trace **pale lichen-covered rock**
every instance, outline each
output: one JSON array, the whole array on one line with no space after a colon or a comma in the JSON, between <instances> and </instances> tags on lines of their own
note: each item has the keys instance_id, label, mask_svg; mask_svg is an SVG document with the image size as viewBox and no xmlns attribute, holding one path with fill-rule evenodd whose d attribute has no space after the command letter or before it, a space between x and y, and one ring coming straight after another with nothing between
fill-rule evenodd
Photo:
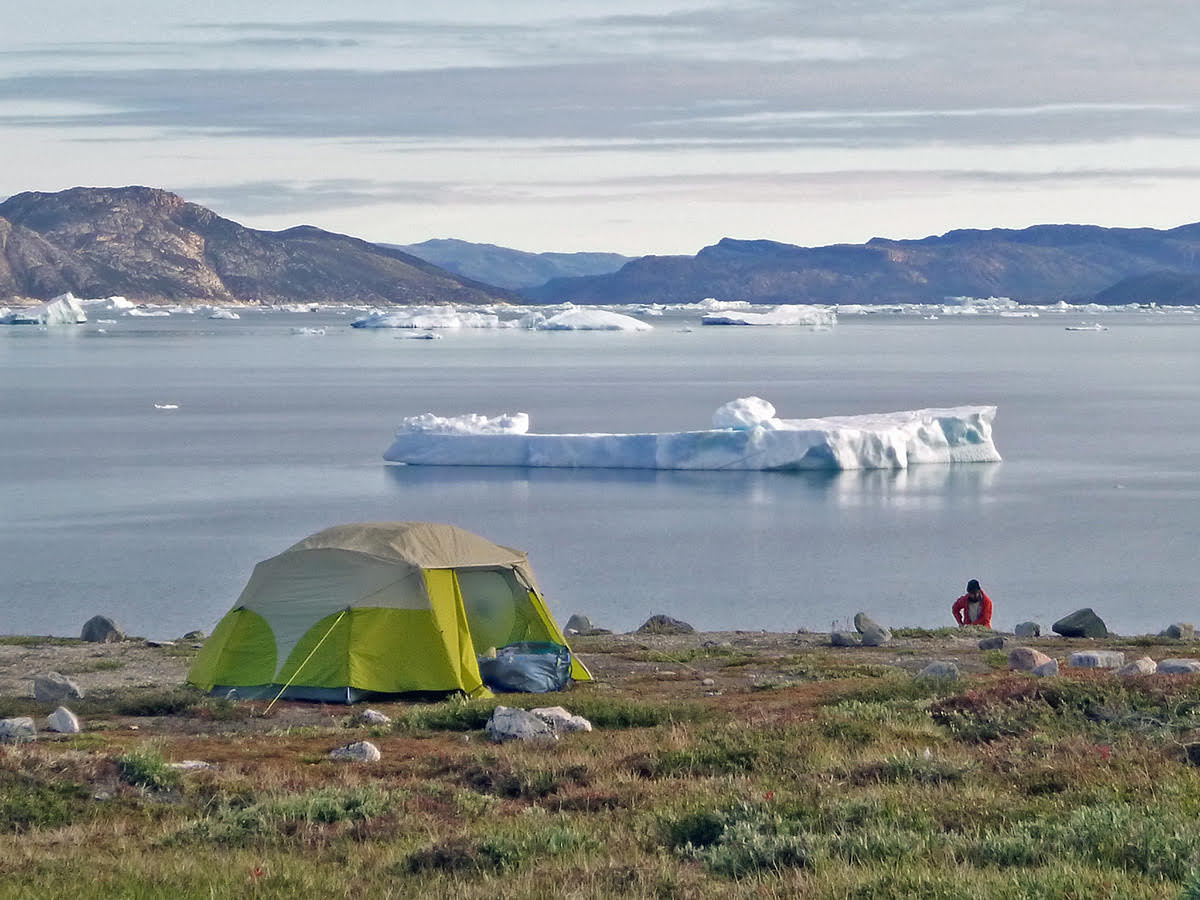
<instances>
[{"instance_id":1,"label":"pale lichen-covered rock","mask_svg":"<svg viewBox=\"0 0 1200 900\"><path fill-rule=\"evenodd\" d=\"M1191 674L1200 673L1200 660L1192 659L1165 659L1158 662L1157 670L1158 674Z\"/></svg>"},{"instance_id":2,"label":"pale lichen-covered rock","mask_svg":"<svg viewBox=\"0 0 1200 900\"><path fill-rule=\"evenodd\" d=\"M0 743L26 743L36 740L36 730L32 717L17 717L0 720Z\"/></svg>"},{"instance_id":3,"label":"pale lichen-covered rock","mask_svg":"<svg viewBox=\"0 0 1200 900\"><path fill-rule=\"evenodd\" d=\"M332 759L343 761L358 762L375 762L381 758L381 754L377 746L370 742L360 741L332 750L329 755Z\"/></svg>"},{"instance_id":4,"label":"pale lichen-covered rock","mask_svg":"<svg viewBox=\"0 0 1200 900\"><path fill-rule=\"evenodd\" d=\"M1036 666L1032 669L1032 673L1039 677L1049 677L1059 675L1059 664L1057 659L1049 658L1048 660Z\"/></svg>"},{"instance_id":5,"label":"pale lichen-covered rock","mask_svg":"<svg viewBox=\"0 0 1200 900\"><path fill-rule=\"evenodd\" d=\"M560 706L544 708L537 708L530 710L532 714L547 722L557 734L569 733L579 731L591 732L592 728L590 721L581 716L571 714L564 708Z\"/></svg>"},{"instance_id":6,"label":"pale lichen-covered rock","mask_svg":"<svg viewBox=\"0 0 1200 900\"><path fill-rule=\"evenodd\" d=\"M49 672L42 675L35 676L33 680L33 691L35 699L39 702L48 703L53 703L65 698L74 699L82 699L84 694L81 688L72 680L56 672Z\"/></svg>"},{"instance_id":7,"label":"pale lichen-covered rock","mask_svg":"<svg viewBox=\"0 0 1200 900\"><path fill-rule=\"evenodd\" d=\"M1130 677L1150 675L1155 674L1157 670L1157 665L1154 660L1149 657L1141 657L1130 662L1116 671L1116 675L1124 677Z\"/></svg>"},{"instance_id":8,"label":"pale lichen-covered rock","mask_svg":"<svg viewBox=\"0 0 1200 900\"><path fill-rule=\"evenodd\" d=\"M1029 621L1017 624L1014 630L1014 635L1019 638L1038 637L1041 635L1041 627L1039 623Z\"/></svg>"},{"instance_id":9,"label":"pale lichen-covered rock","mask_svg":"<svg viewBox=\"0 0 1200 900\"><path fill-rule=\"evenodd\" d=\"M485 730L493 741L500 743L511 740L534 741L554 741L558 739L553 726L540 717L524 709L497 706L485 726Z\"/></svg>"},{"instance_id":10,"label":"pale lichen-covered rock","mask_svg":"<svg viewBox=\"0 0 1200 900\"><path fill-rule=\"evenodd\" d=\"M1052 661L1049 656L1032 648L1018 647L1009 651L1008 660L1010 669L1021 671L1032 671L1043 664Z\"/></svg>"},{"instance_id":11,"label":"pale lichen-covered rock","mask_svg":"<svg viewBox=\"0 0 1200 900\"><path fill-rule=\"evenodd\" d=\"M385 726L390 725L392 721L390 717L376 710L368 708L361 711L358 716L360 722L367 725L378 726Z\"/></svg>"},{"instance_id":12,"label":"pale lichen-covered rock","mask_svg":"<svg viewBox=\"0 0 1200 900\"><path fill-rule=\"evenodd\" d=\"M65 707L61 706L46 718L46 729L57 733L72 734L80 733L81 727L78 717L70 710Z\"/></svg>"},{"instance_id":13,"label":"pale lichen-covered rock","mask_svg":"<svg viewBox=\"0 0 1200 900\"><path fill-rule=\"evenodd\" d=\"M956 663L952 661L932 661L921 670L916 677L921 678L926 678L956 680L960 678L960 671Z\"/></svg>"},{"instance_id":14,"label":"pale lichen-covered rock","mask_svg":"<svg viewBox=\"0 0 1200 900\"><path fill-rule=\"evenodd\" d=\"M1087 651L1077 651L1070 654L1069 663L1072 667L1087 668L1098 668L1117 669L1125 664L1125 655L1122 651L1100 650L1091 650Z\"/></svg>"}]
</instances>

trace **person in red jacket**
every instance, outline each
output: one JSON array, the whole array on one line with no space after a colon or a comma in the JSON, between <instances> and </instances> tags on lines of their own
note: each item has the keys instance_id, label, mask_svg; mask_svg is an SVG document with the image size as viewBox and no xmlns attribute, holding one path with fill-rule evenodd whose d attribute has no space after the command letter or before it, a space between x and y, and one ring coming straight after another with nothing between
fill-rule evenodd
<instances>
[{"instance_id":1,"label":"person in red jacket","mask_svg":"<svg viewBox=\"0 0 1200 900\"><path fill-rule=\"evenodd\" d=\"M967 583L967 593L957 599L952 606L952 613L959 626L980 625L990 629L993 606L992 601L981 588L978 580L972 579Z\"/></svg>"}]
</instances>

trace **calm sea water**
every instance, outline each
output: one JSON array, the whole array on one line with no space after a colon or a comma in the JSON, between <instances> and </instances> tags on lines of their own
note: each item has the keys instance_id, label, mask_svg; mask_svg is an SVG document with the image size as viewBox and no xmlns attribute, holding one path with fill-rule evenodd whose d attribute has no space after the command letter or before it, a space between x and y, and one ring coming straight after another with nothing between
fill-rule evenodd
<instances>
[{"instance_id":1,"label":"calm sea water","mask_svg":"<svg viewBox=\"0 0 1200 900\"><path fill-rule=\"evenodd\" d=\"M559 621L577 611L614 630L632 630L654 612L672 615L705 629L826 630L863 609L889 625L951 625L949 606L969 578L978 577L996 602L996 626L1053 619L1090 605L1119 633L1140 633L1199 618L1197 537L1200 533L1200 316L1115 313L1103 316L1108 332L1068 332L1079 314L1035 318L846 316L833 330L698 327L695 317L658 318L651 333L450 332L440 341L412 340L399 331L359 331L335 313L244 313L238 322L179 315L65 329L0 328L0 633L75 635L91 614L109 614L131 633L164 638L212 625L234 602L255 563L329 524L369 520L446 520L528 552ZM380 460L401 416L528 411L536 431L671 431L705 427L719 404L746 395L762 396L787 418L985 403L999 406L994 435L1004 463L843 474L638 472L395 467ZM325 335L295 334L294 328L321 326Z\"/></svg>"}]
</instances>

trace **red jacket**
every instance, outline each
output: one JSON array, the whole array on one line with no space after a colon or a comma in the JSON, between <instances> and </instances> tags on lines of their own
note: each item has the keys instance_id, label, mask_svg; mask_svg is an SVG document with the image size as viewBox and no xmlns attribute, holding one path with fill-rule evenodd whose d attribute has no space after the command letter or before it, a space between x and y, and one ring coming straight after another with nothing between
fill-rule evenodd
<instances>
[{"instance_id":1,"label":"red jacket","mask_svg":"<svg viewBox=\"0 0 1200 900\"><path fill-rule=\"evenodd\" d=\"M968 606L970 599L969 595L960 596L954 603L952 607L952 612L959 625L981 625L990 629L993 606L992 602L986 593L981 591L981 600L979 614L976 620L968 620L969 613Z\"/></svg>"}]
</instances>

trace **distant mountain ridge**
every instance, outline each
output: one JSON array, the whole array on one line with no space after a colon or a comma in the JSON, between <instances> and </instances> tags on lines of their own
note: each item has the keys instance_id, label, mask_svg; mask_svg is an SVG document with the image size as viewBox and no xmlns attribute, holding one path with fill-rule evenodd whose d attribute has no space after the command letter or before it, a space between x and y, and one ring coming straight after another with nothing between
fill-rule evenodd
<instances>
[{"instance_id":1,"label":"distant mountain ridge","mask_svg":"<svg viewBox=\"0 0 1200 900\"><path fill-rule=\"evenodd\" d=\"M0 202L0 298L46 299L68 291L85 298L121 295L137 302L280 303L313 302L390 304L522 302L518 295L456 275L409 254L307 225L276 232L251 230L165 190L137 186L117 188L77 188L55 193L26 192Z\"/></svg>"},{"instance_id":2,"label":"distant mountain ridge","mask_svg":"<svg viewBox=\"0 0 1200 900\"><path fill-rule=\"evenodd\" d=\"M252 230L165 190L137 187L75 188L55 193L25 192L0 202L0 300L44 300L67 291L84 298L123 295L136 302L223 303L486 304L508 302L607 304L697 302L708 297L768 304L937 303L954 296L1005 296L1026 303L1074 302L1200 304L1200 222L1167 230L1044 224L1024 229L962 230L917 240L873 239L864 244L803 247L766 240L724 239L692 256L649 256L631 259L615 254L535 254L454 240L429 241L413 246L481 276L458 275L407 251L303 225L276 232ZM544 283L513 290L490 283L539 278L549 271L560 273ZM594 274L562 276L582 269Z\"/></svg>"},{"instance_id":3,"label":"distant mountain ridge","mask_svg":"<svg viewBox=\"0 0 1200 900\"><path fill-rule=\"evenodd\" d=\"M535 302L618 303L660 302L669 303L697 302L707 297L769 304L928 303L955 296L1003 296L1027 303L1076 302L1111 297L1107 302L1200 303L1195 276L1200 274L1200 227L1198 223L1167 230L1110 228L1078 225L1041 225L1023 229L963 230L917 240L873 239L862 245L834 245L810 248L762 240L724 239L693 256L651 256L635 259L613 274L555 280L521 292ZM1164 274L1176 275L1162 297L1154 295L1168 280ZM1121 292L1103 293L1120 282L1125 283Z\"/></svg>"},{"instance_id":4,"label":"distant mountain ridge","mask_svg":"<svg viewBox=\"0 0 1200 900\"><path fill-rule=\"evenodd\" d=\"M560 253L556 252L535 253L506 248L491 244L473 243L456 239L432 239L417 244L401 245L382 245L401 250L454 273L485 283L515 290L537 287L554 278L586 276L611 273L619 269L633 258L614 253L594 252Z\"/></svg>"}]
</instances>

